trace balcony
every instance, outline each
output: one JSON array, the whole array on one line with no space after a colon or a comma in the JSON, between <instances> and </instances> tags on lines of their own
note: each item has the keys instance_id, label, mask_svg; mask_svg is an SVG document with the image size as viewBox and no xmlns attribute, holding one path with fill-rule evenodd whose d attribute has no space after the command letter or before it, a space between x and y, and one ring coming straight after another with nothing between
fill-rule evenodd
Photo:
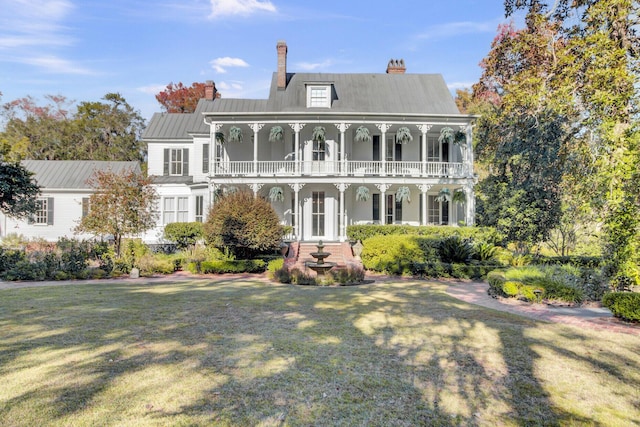
<instances>
[{"instance_id":1,"label":"balcony","mask_svg":"<svg viewBox=\"0 0 640 427\"><path fill-rule=\"evenodd\" d=\"M257 176L266 177L326 176L350 176L354 177L375 176L435 177L464 178L468 173L468 166L462 163L437 162L395 161L382 162L378 161L349 161L345 162L331 161L304 161L300 162L292 161L231 161L214 164L210 176L229 177Z\"/></svg>"}]
</instances>

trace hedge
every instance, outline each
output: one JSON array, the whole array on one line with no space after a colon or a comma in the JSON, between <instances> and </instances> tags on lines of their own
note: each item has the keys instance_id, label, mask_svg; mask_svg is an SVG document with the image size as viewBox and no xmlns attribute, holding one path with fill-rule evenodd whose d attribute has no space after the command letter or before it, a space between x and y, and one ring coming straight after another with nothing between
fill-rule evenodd
<instances>
[{"instance_id":1,"label":"hedge","mask_svg":"<svg viewBox=\"0 0 640 427\"><path fill-rule=\"evenodd\" d=\"M445 226L418 226L389 224L387 225L351 225L347 227L347 235L350 240L355 241L359 240L363 242L367 239L375 236L404 235L408 235L427 236L440 239L455 235L465 238L469 238L501 246L505 238L492 227L467 227Z\"/></svg>"},{"instance_id":2,"label":"hedge","mask_svg":"<svg viewBox=\"0 0 640 427\"><path fill-rule=\"evenodd\" d=\"M509 277L518 274L509 274L513 272L517 273L517 268L510 271L497 270L490 272L487 276L487 281L489 284L489 293L493 295L520 298L529 301L534 301L539 298L555 300L559 300L572 303L580 303L584 298L582 290L567 285L558 281L546 277L524 276L517 278Z\"/></svg>"},{"instance_id":3,"label":"hedge","mask_svg":"<svg viewBox=\"0 0 640 427\"><path fill-rule=\"evenodd\" d=\"M215 260L213 261L204 261L200 263L200 273L211 274L240 273L261 273L265 271L267 264L264 260ZM194 273L198 273L197 263L190 262L187 267L190 272Z\"/></svg>"},{"instance_id":4,"label":"hedge","mask_svg":"<svg viewBox=\"0 0 640 427\"><path fill-rule=\"evenodd\" d=\"M603 306L609 308L615 317L636 322L640 321L640 293L634 292L612 292L604 295L602 302Z\"/></svg>"}]
</instances>

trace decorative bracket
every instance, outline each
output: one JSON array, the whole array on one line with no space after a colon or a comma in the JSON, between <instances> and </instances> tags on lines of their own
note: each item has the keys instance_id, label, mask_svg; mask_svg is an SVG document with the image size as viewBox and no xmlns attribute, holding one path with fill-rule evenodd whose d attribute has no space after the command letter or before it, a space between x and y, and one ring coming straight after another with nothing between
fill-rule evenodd
<instances>
[{"instance_id":1,"label":"decorative bracket","mask_svg":"<svg viewBox=\"0 0 640 427\"><path fill-rule=\"evenodd\" d=\"M339 132L343 133L346 132L351 125L350 123L336 123L335 125L339 131Z\"/></svg>"},{"instance_id":2,"label":"decorative bracket","mask_svg":"<svg viewBox=\"0 0 640 427\"><path fill-rule=\"evenodd\" d=\"M422 193L427 193L432 187L432 185L428 184L415 184Z\"/></svg>"},{"instance_id":3,"label":"decorative bracket","mask_svg":"<svg viewBox=\"0 0 640 427\"><path fill-rule=\"evenodd\" d=\"M416 126L421 133L426 134L432 127L432 125L428 124L418 124Z\"/></svg>"},{"instance_id":4,"label":"decorative bracket","mask_svg":"<svg viewBox=\"0 0 640 427\"><path fill-rule=\"evenodd\" d=\"M298 133L304 128L305 124L303 123L292 123L294 124L289 124L289 125L292 129L294 132Z\"/></svg>"},{"instance_id":5,"label":"decorative bracket","mask_svg":"<svg viewBox=\"0 0 640 427\"><path fill-rule=\"evenodd\" d=\"M350 184L344 183L334 183L335 187L341 192L343 192L350 187Z\"/></svg>"},{"instance_id":6,"label":"decorative bracket","mask_svg":"<svg viewBox=\"0 0 640 427\"><path fill-rule=\"evenodd\" d=\"M375 184L375 185L381 193L386 193L386 192L390 187L392 185L388 184Z\"/></svg>"},{"instance_id":7,"label":"decorative bracket","mask_svg":"<svg viewBox=\"0 0 640 427\"><path fill-rule=\"evenodd\" d=\"M379 124L375 124L375 125L381 132L386 133L388 129L392 126L390 125L385 123L381 123Z\"/></svg>"},{"instance_id":8,"label":"decorative bracket","mask_svg":"<svg viewBox=\"0 0 640 427\"><path fill-rule=\"evenodd\" d=\"M303 183L290 183L288 184L293 191L297 193L298 192L306 185Z\"/></svg>"}]
</instances>

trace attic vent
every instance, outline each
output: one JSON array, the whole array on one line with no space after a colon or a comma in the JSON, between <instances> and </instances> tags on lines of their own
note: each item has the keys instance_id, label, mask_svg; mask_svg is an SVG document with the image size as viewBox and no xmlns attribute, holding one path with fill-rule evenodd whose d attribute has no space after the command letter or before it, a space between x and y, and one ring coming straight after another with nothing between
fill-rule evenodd
<instances>
[{"instance_id":1,"label":"attic vent","mask_svg":"<svg viewBox=\"0 0 640 427\"><path fill-rule=\"evenodd\" d=\"M406 67L403 59L398 60L392 59L391 59L388 64L387 68L386 73L391 74L404 74L406 71Z\"/></svg>"}]
</instances>

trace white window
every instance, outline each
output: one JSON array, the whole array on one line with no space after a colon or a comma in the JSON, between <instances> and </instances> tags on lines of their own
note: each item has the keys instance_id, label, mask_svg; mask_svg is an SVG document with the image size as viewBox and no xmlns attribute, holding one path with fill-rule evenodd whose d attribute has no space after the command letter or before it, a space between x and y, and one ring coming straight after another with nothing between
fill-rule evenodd
<instances>
[{"instance_id":1,"label":"white window","mask_svg":"<svg viewBox=\"0 0 640 427\"><path fill-rule=\"evenodd\" d=\"M182 149L171 149L170 154L170 175L182 175L182 161L183 163L182 157L183 153Z\"/></svg>"},{"instance_id":2,"label":"white window","mask_svg":"<svg viewBox=\"0 0 640 427\"><path fill-rule=\"evenodd\" d=\"M39 198L36 202L36 211L34 215L34 222L37 224L42 224L47 225L48 223L49 203L49 199L45 198Z\"/></svg>"},{"instance_id":3,"label":"white window","mask_svg":"<svg viewBox=\"0 0 640 427\"><path fill-rule=\"evenodd\" d=\"M175 197L165 197L163 201L163 224L167 224L175 222Z\"/></svg>"},{"instance_id":4,"label":"white window","mask_svg":"<svg viewBox=\"0 0 640 427\"><path fill-rule=\"evenodd\" d=\"M188 220L188 197L178 197L177 200L177 214L176 218L177 222L187 222Z\"/></svg>"},{"instance_id":5,"label":"white window","mask_svg":"<svg viewBox=\"0 0 640 427\"><path fill-rule=\"evenodd\" d=\"M195 221L198 222L203 222L204 216L204 196L200 195L199 195L195 197Z\"/></svg>"},{"instance_id":6,"label":"white window","mask_svg":"<svg viewBox=\"0 0 640 427\"><path fill-rule=\"evenodd\" d=\"M429 136L427 139L427 161L432 162L437 162L441 161L440 154L440 144L437 137Z\"/></svg>"},{"instance_id":7,"label":"white window","mask_svg":"<svg viewBox=\"0 0 640 427\"><path fill-rule=\"evenodd\" d=\"M175 222L188 222L188 215L189 211L188 206L188 197L165 197L163 200L163 213L162 211L163 224L167 224Z\"/></svg>"},{"instance_id":8,"label":"white window","mask_svg":"<svg viewBox=\"0 0 640 427\"><path fill-rule=\"evenodd\" d=\"M307 86L307 107L330 108L330 86Z\"/></svg>"}]
</instances>

